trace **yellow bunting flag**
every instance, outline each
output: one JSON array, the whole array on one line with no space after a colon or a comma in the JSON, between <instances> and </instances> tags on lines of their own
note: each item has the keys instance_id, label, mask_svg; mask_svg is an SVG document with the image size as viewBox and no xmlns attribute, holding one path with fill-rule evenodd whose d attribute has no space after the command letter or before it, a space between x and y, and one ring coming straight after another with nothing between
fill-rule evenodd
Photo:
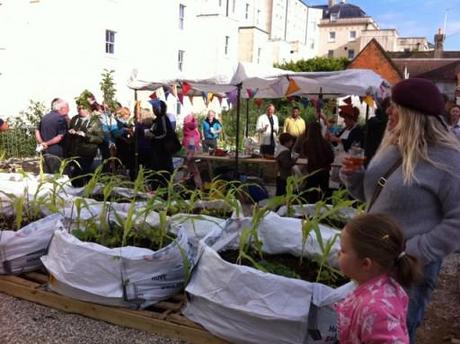
<instances>
[{"instance_id":1,"label":"yellow bunting flag","mask_svg":"<svg viewBox=\"0 0 460 344\"><path fill-rule=\"evenodd\" d=\"M287 96L300 90L300 88L294 79L289 79L289 84L285 95Z\"/></svg>"},{"instance_id":2,"label":"yellow bunting flag","mask_svg":"<svg viewBox=\"0 0 460 344\"><path fill-rule=\"evenodd\" d=\"M374 101L372 97L373 96L365 96L367 97L363 97L365 98L363 99L366 104L370 107L373 107L374 105Z\"/></svg>"},{"instance_id":3,"label":"yellow bunting flag","mask_svg":"<svg viewBox=\"0 0 460 344\"><path fill-rule=\"evenodd\" d=\"M212 101L214 97L214 94L210 92L207 93L207 99L209 105Z\"/></svg>"}]
</instances>

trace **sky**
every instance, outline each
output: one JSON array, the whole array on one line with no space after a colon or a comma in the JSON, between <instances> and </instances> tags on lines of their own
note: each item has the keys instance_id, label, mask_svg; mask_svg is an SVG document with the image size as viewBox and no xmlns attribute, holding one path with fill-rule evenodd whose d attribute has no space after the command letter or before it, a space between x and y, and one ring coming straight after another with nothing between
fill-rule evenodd
<instances>
[{"instance_id":1,"label":"sky","mask_svg":"<svg viewBox=\"0 0 460 344\"><path fill-rule=\"evenodd\" d=\"M455 50L460 51L460 0L351 0L347 0L348 3L358 6L376 21L380 28L396 28L401 36L419 36L426 37L429 42L433 43L435 34L439 28L443 28L446 14L447 14L447 20L446 31L447 35L444 47L445 50ZM303 0L309 5L322 5L327 4L327 0ZM336 0L337 4L341 0Z\"/></svg>"}]
</instances>

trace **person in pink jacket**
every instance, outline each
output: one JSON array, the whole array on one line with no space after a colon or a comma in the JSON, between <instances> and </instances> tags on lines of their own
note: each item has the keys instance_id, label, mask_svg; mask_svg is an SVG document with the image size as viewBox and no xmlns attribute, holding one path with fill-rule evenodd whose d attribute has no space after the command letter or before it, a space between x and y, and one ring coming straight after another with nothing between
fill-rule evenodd
<instances>
[{"instance_id":1,"label":"person in pink jacket","mask_svg":"<svg viewBox=\"0 0 460 344\"><path fill-rule=\"evenodd\" d=\"M344 300L336 305L338 316L338 337L340 344L356 344L360 343L375 344L403 344L410 343L406 323L408 303L408 297L403 287L408 287L421 276L421 269L416 258L405 253L403 235L398 225L385 215L379 214L365 214L354 218L346 225L341 234L341 250L339 256L339 264L343 273L358 283L358 287Z\"/></svg>"},{"instance_id":2,"label":"person in pink jacket","mask_svg":"<svg viewBox=\"0 0 460 344\"><path fill-rule=\"evenodd\" d=\"M196 116L192 112L184 118L183 129L183 141L182 143L187 153L186 159L188 171L192 176L196 187L201 188L202 186L202 181L198 167L196 164L193 156L200 150L200 141L201 141L199 129L199 122Z\"/></svg>"}]
</instances>

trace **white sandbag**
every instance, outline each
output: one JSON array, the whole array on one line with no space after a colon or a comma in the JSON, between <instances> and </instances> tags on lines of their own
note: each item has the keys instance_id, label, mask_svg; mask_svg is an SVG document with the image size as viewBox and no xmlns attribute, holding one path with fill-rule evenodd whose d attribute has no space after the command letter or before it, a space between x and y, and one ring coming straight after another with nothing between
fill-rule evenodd
<instances>
[{"instance_id":1,"label":"white sandbag","mask_svg":"<svg viewBox=\"0 0 460 344\"><path fill-rule=\"evenodd\" d=\"M19 274L24 272L28 272L36 270L42 267L40 259L46 252L52 236L55 231L62 229L62 216L58 214L53 214L23 227L18 231L12 231L8 230L0 232L0 274Z\"/></svg>"},{"instance_id":2,"label":"white sandbag","mask_svg":"<svg viewBox=\"0 0 460 344\"><path fill-rule=\"evenodd\" d=\"M295 217L306 217L314 215L316 211L316 204L304 204L302 205L292 205L291 208L294 213L289 216ZM349 219L353 218L356 214L357 210L351 207L347 207L340 209L339 214L345 219ZM281 216L288 216L288 210L286 206L283 206L278 209L277 214ZM325 208L331 208L331 205L327 204ZM327 209L322 209L322 212L326 210Z\"/></svg>"},{"instance_id":3,"label":"white sandbag","mask_svg":"<svg viewBox=\"0 0 460 344\"><path fill-rule=\"evenodd\" d=\"M270 254L279 254L288 253L298 257L302 256L309 257L316 255L323 255L314 231L310 232L304 248L302 246L302 233L301 229L302 223L301 219L285 217L284 218L273 212L269 212L263 219L258 228L259 238L263 244L263 252ZM324 242L331 240L341 232L330 227L320 224L319 227L323 241ZM333 246L329 256L331 260L335 257L340 249L340 243L338 237Z\"/></svg>"},{"instance_id":4,"label":"white sandbag","mask_svg":"<svg viewBox=\"0 0 460 344\"><path fill-rule=\"evenodd\" d=\"M95 243L83 242L67 232L59 231L54 235L49 248L48 254L42 258L43 263L52 276L51 289L59 293L82 300L103 304L114 305L136 308L143 308L168 298L181 290L184 286L186 275L184 264L185 256L190 262L194 262L185 232L179 231L176 241L164 248L157 251L136 247L108 248Z\"/></svg>"},{"instance_id":5,"label":"white sandbag","mask_svg":"<svg viewBox=\"0 0 460 344\"><path fill-rule=\"evenodd\" d=\"M213 334L226 339L234 343L302 343L306 340L307 332L308 312L311 300L312 293L310 284L306 282L265 273L249 267L231 264L222 260L216 252L209 247L204 247L202 255L186 290L190 297L186 307L183 312L186 317L202 325Z\"/></svg>"},{"instance_id":6,"label":"white sandbag","mask_svg":"<svg viewBox=\"0 0 460 344\"><path fill-rule=\"evenodd\" d=\"M173 233L177 234L178 230L181 228L185 231L190 242L193 246L198 247L199 241L203 239L207 235L213 231L218 231L222 230L225 226L226 220L210 216L204 215L177 214L170 217L169 221Z\"/></svg>"},{"instance_id":7,"label":"white sandbag","mask_svg":"<svg viewBox=\"0 0 460 344\"><path fill-rule=\"evenodd\" d=\"M61 188L55 184L64 185L69 182L68 176L62 176L56 179L55 175L45 175L42 177L29 174L23 174L11 173L13 174L0 173L0 214L7 216L11 216L14 215L14 210L11 204L15 197L20 197L24 196L27 201L31 201L41 199L45 199L48 195L50 198L54 191L57 198Z\"/></svg>"},{"instance_id":8,"label":"white sandbag","mask_svg":"<svg viewBox=\"0 0 460 344\"><path fill-rule=\"evenodd\" d=\"M183 312L186 317L200 324L212 333L233 343L336 343L336 315L333 308L334 303L344 298L354 288L351 283L336 289L322 285L262 272L246 266L231 264L225 261L209 246L202 245L201 250L202 255L186 289L189 301Z\"/></svg>"}]
</instances>

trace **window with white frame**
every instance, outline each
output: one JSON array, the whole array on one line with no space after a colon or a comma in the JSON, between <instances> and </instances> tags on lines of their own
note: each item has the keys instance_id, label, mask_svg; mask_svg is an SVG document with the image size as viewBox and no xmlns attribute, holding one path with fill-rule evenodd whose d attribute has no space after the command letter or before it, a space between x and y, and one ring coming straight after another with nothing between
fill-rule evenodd
<instances>
[{"instance_id":1,"label":"window with white frame","mask_svg":"<svg viewBox=\"0 0 460 344\"><path fill-rule=\"evenodd\" d=\"M181 4L179 4L179 29L182 30L184 29L185 10L185 5Z\"/></svg>"},{"instance_id":2,"label":"window with white frame","mask_svg":"<svg viewBox=\"0 0 460 344\"><path fill-rule=\"evenodd\" d=\"M229 36L225 36L225 47L224 51L225 55L228 55L229 45L229 38L230 38Z\"/></svg>"},{"instance_id":3,"label":"window with white frame","mask_svg":"<svg viewBox=\"0 0 460 344\"><path fill-rule=\"evenodd\" d=\"M331 31L330 33L329 31L329 40L327 41L331 42L335 42L336 38L336 33L335 31Z\"/></svg>"},{"instance_id":4,"label":"window with white frame","mask_svg":"<svg viewBox=\"0 0 460 344\"><path fill-rule=\"evenodd\" d=\"M184 57L185 51L183 50L178 50L178 67L179 71L182 71L183 69Z\"/></svg>"},{"instance_id":5,"label":"window with white frame","mask_svg":"<svg viewBox=\"0 0 460 344\"><path fill-rule=\"evenodd\" d=\"M334 50L328 50L328 58L333 58L334 56Z\"/></svg>"},{"instance_id":6,"label":"window with white frame","mask_svg":"<svg viewBox=\"0 0 460 344\"><path fill-rule=\"evenodd\" d=\"M261 58L261 48L259 47L257 51L257 62L259 65Z\"/></svg>"},{"instance_id":7,"label":"window with white frame","mask_svg":"<svg viewBox=\"0 0 460 344\"><path fill-rule=\"evenodd\" d=\"M353 59L355 57L355 53L354 49L348 49L348 57L349 59Z\"/></svg>"},{"instance_id":8,"label":"window with white frame","mask_svg":"<svg viewBox=\"0 0 460 344\"><path fill-rule=\"evenodd\" d=\"M349 38L350 42L351 40L355 40L357 36L356 33L356 31L354 30L350 31L349 32Z\"/></svg>"},{"instance_id":9,"label":"window with white frame","mask_svg":"<svg viewBox=\"0 0 460 344\"><path fill-rule=\"evenodd\" d=\"M337 21L337 13L331 13L330 16L330 21Z\"/></svg>"},{"instance_id":10,"label":"window with white frame","mask_svg":"<svg viewBox=\"0 0 460 344\"><path fill-rule=\"evenodd\" d=\"M110 30L106 30L105 35L105 52L108 54L114 54L115 50L114 48L115 46L115 33L117 32Z\"/></svg>"},{"instance_id":11,"label":"window with white frame","mask_svg":"<svg viewBox=\"0 0 460 344\"><path fill-rule=\"evenodd\" d=\"M248 19L249 17L249 10L250 4L248 3L246 3L245 10L245 19Z\"/></svg>"}]
</instances>

